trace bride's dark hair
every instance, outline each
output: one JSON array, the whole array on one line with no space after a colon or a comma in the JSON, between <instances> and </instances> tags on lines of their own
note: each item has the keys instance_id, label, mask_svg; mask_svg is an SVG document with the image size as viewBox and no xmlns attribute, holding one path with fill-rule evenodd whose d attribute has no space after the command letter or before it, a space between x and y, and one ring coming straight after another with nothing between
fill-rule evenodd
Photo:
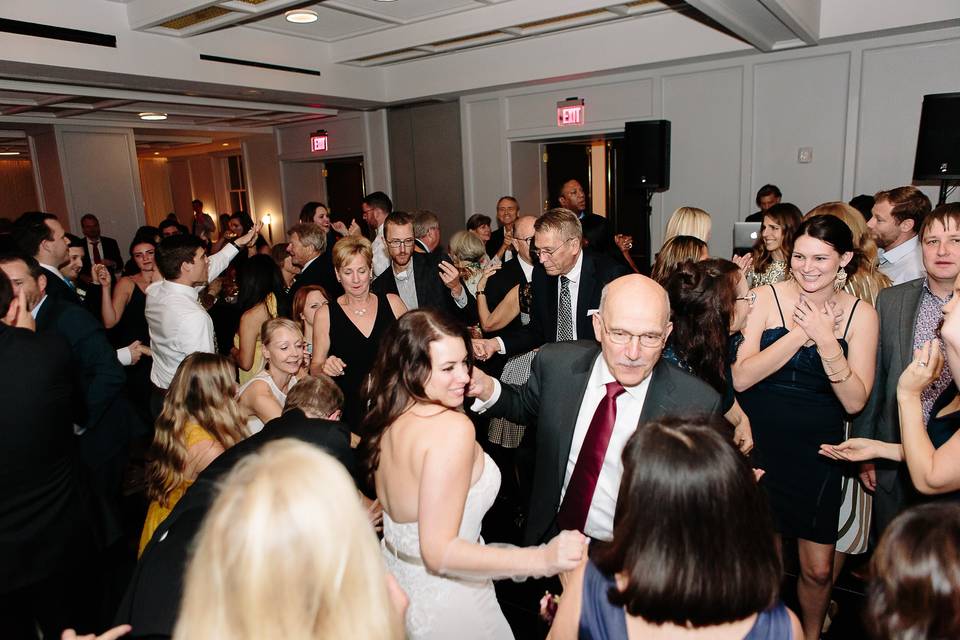
<instances>
[{"instance_id":1,"label":"bride's dark hair","mask_svg":"<svg viewBox=\"0 0 960 640\"><path fill-rule=\"evenodd\" d=\"M464 326L446 313L437 310L421 309L404 313L385 333L371 372L361 390L361 406L368 407L360 427L361 442L359 451L368 483L373 487L373 475L379 465L380 445L385 430L404 412L416 402L437 403L426 395L425 386L432 372L430 344L444 337L462 338L466 349L468 368L472 375L473 353L470 335Z\"/></svg>"}]
</instances>

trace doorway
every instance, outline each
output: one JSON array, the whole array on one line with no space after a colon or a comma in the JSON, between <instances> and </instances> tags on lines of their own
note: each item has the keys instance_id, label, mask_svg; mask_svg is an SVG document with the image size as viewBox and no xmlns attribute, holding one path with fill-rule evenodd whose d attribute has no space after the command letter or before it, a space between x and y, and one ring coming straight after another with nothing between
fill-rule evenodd
<instances>
[{"instance_id":1,"label":"doorway","mask_svg":"<svg viewBox=\"0 0 960 640\"><path fill-rule=\"evenodd\" d=\"M540 195L545 208L558 206L557 197L564 182L576 178L586 192L586 210L606 217L611 234L625 234L634 237L630 256L641 270L647 271L652 261L649 246L649 218L642 193L625 187L624 168L625 147L622 135L615 134L588 139L540 142L541 172L539 181L547 190ZM519 171L515 163L514 170L515 182L529 171ZM530 142L514 143L516 152L531 144Z\"/></svg>"},{"instance_id":2,"label":"doorway","mask_svg":"<svg viewBox=\"0 0 960 640\"><path fill-rule=\"evenodd\" d=\"M348 228L354 219L363 227L361 211L361 201L366 194L364 178L363 156L356 156L325 161L325 175L327 198L332 221L342 221Z\"/></svg>"}]
</instances>

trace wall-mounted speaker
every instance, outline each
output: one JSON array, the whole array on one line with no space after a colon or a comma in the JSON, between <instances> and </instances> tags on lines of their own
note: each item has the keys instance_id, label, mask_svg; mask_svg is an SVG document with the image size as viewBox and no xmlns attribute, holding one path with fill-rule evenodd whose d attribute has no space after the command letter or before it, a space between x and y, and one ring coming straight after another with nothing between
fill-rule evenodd
<instances>
[{"instance_id":1,"label":"wall-mounted speaker","mask_svg":"<svg viewBox=\"0 0 960 640\"><path fill-rule=\"evenodd\" d=\"M664 120L625 122L625 144L626 150L623 177L626 187L636 189L665 190L669 188L670 176L670 142L671 122Z\"/></svg>"},{"instance_id":2,"label":"wall-mounted speaker","mask_svg":"<svg viewBox=\"0 0 960 640\"><path fill-rule=\"evenodd\" d=\"M960 180L960 93L924 95L913 175L913 180Z\"/></svg>"}]
</instances>

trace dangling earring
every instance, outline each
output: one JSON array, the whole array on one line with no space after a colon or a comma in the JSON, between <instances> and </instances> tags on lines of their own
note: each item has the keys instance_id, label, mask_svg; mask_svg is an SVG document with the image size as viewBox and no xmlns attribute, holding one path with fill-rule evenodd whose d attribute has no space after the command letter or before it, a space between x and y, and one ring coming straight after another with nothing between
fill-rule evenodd
<instances>
[{"instance_id":1,"label":"dangling earring","mask_svg":"<svg viewBox=\"0 0 960 640\"><path fill-rule=\"evenodd\" d=\"M843 267L840 267L836 275L834 286L834 291L840 291L845 287L848 277L847 273Z\"/></svg>"}]
</instances>

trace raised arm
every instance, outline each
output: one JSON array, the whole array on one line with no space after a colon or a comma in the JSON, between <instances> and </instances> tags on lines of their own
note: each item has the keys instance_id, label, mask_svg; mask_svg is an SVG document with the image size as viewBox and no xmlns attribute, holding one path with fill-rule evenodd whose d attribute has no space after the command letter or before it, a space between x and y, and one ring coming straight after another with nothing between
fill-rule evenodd
<instances>
[{"instance_id":1,"label":"raised arm","mask_svg":"<svg viewBox=\"0 0 960 640\"><path fill-rule=\"evenodd\" d=\"M101 316L105 328L109 329L117 325L122 316L126 306L131 298L134 285L134 281L128 277L121 278L117 283L116 287L113 287L109 272L105 265L94 265L94 280L101 285Z\"/></svg>"},{"instance_id":2,"label":"raised arm","mask_svg":"<svg viewBox=\"0 0 960 640\"><path fill-rule=\"evenodd\" d=\"M732 366L734 388L739 392L745 391L784 366L807 340L808 336L801 327L796 326L774 343L761 351L760 342L762 334L766 327L768 315L772 313L776 304L769 286L755 289L757 296L754 310L749 314L747 325L743 331L744 340L740 347L737 360Z\"/></svg>"},{"instance_id":3,"label":"raised arm","mask_svg":"<svg viewBox=\"0 0 960 640\"><path fill-rule=\"evenodd\" d=\"M924 426L920 394L927 385L938 377L944 362L938 344L935 340L927 342L915 352L914 359L900 377L897 390L902 446L912 482L918 491L928 495L946 493L960 488L960 436L956 433L939 448L935 448Z\"/></svg>"},{"instance_id":4,"label":"raised arm","mask_svg":"<svg viewBox=\"0 0 960 640\"><path fill-rule=\"evenodd\" d=\"M538 576L550 576L576 567L586 551L585 538L577 532L563 532L546 546L527 548L485 546L458 536L477 450L474 427L467 417L461 414L453 414L443 429L437 429L422 463L419 491L418 520L421 554L428 569L442 575L498 578Z\"/></svg>"},{"instance_id":5,"label":"raised arm","mask_svg":"<svg viewBox=\"0 0 960 640\"><path fill-rule=\"evenodd\" d=\"M496 331L505 327L520 314L519 295L519 285L515 285L506 295L492 312L488 310L486 296L478 296L477 300L478 310L480 318L481 328L486 332Z\"/></svg>"}]
</instances>

